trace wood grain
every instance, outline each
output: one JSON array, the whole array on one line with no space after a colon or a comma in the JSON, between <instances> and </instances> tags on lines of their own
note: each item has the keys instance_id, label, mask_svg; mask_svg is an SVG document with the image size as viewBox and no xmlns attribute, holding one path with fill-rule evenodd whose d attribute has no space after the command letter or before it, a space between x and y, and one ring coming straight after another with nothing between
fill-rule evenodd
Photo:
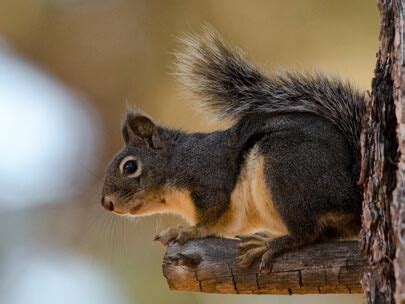
<instances>
[{"instance_id":1,"label":"wood grain","mask_svg":"<svg viewBox=\"0 0 405 304\"><path fill-rule=\"evenodd\" d=\"M238 240L218 238L205 238L191 241L182 246L173 242L169 243L163 263L163 273L171 290L194 291L212 293L239 294L302 294L347 293L362 293L360 281L363 274L368 268L368 264L364 255L359 250L356 241L346 241L323 243L304 248L299 251L288 253L274 259L270 274L258 274L258 260L249 268L240 268L234 264L234 260L240 254L237 248Z\"/></svg>"}]
</instances>

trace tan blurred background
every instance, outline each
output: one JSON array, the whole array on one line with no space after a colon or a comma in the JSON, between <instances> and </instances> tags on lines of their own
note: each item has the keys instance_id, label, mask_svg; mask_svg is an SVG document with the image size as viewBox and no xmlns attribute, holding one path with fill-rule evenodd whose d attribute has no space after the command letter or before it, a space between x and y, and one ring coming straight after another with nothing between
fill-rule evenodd
<instances>
[{"instance_id":1,"label":"tan blurred background","mask_svg":"<svg viewBox=\"0 0 405 304\"><path fill-rule=\"evenodd\" d=\"M192 131L206 131L219 127L208 123L204 113L195 111L187 98L181 92L181 87L170 74L177 36L192 31L199 31L203 23L210 23L229 41L243 48L253 61L268 69L319 70L351 80L364 90L369 89L378 45L378 13L373 0L326 1L322 0L187 1L105 0L0 0L0 303L291 303L361 303L361 295L314 296L236 296L208 295L169 291L161 272L161 263L165 248L152 242L154 235L162 229L179 221L175 217L157 216L131 221L114 217L103 211L99 205L99 196L104 167L122 145L119 126L126 104L134 104L165 125Z\"/></svg>"}]
</instances>

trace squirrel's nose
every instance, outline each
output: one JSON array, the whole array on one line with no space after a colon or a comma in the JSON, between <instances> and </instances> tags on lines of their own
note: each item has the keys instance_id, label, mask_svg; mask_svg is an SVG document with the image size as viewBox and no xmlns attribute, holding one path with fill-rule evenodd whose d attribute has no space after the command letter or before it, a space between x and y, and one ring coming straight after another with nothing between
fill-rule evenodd
<instances>
[{"instance_id":1,"label":"squirrel's nose","mask_svg":"<svg viewBox=\"0 0 405 304\"><path fill-rule=\"evenodd\" d=\"M110 196L103 196L101 200L101 203L104 208L110 211L113 211L114 209L114 203L115 203L113 198Z\"/></svg>"}]
</instances>

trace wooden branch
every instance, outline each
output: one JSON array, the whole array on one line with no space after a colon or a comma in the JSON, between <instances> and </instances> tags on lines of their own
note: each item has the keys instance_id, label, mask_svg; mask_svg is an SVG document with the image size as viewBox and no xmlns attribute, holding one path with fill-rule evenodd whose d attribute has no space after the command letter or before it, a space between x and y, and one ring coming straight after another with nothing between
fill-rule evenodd
<instances>
[{"instance_id":1,"label":"wooden branch","mask_svg":"<svg viewBox=\"0 0 405 304\"><path fill-rule=\"evenodd\" d=\"M359 250L356 241L347 241L323 243L304 248L299 251L288 253L274 259L270 274L258 274L258 260L248 269L237 267L233 262L239 254L237 247L239 240L215 238L205 238L191 241L182 246L173 242L169 243L163 263L163 273L171 290L176 290L206 292L210 293L243 294L307 294L330 293L362 293L360 281L363 274L368 268L368 264L364 255Z\"/></svg>"}]
</instances>

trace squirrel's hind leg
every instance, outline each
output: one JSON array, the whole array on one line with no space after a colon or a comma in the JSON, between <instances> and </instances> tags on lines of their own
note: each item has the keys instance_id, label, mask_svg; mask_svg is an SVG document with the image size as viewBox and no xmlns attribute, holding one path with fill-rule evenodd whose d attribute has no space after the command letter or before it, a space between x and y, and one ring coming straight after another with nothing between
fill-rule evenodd
<instances>
[{"instance_id":1,"label":"squirrel's hind leg","mask_svg":"<svg viewBox=\"0 0 405 304\"><path fill-rule=\"evenodd\" d=\"M236 260L236 264L241 267L249 267L256 258L261 258L259 269L260 273L267 273L270 269L271 260L275 257L281 254L301 247L311 242L307 238L304 242L302 239L298 239L288 235L274 238L275 237L264 236L257 234L246 236L238 236L242 241L238 246L240 250L241 254Z\"/></svg>"},{"instance_id":2,"label":"squirrel's hind leg","mask_svg":"<svg viewBox=\"0 0 405 304\"><path fill-rule=\"evenodd\" d=\"M256 233L251 235L241 236L236 236L242 241L238 246L241 254L236 260L236 264L241 267L249 267L255 259L261 257L267 250L266 243L273 239L269 236Z\"/></svg>"},{"instance_id":3,"label":"squirrel's hind leg","mask_svg":"<svg viewBox=\"0 0 405 304\"><path fill-rule=\"evenodd\" d=\"M308 240L305 243L300 240L287 235L287 236L278 237L267 242L266 241L266 245L267 251L262 255L261 262L259 268L260 273L268 273L270 270L271 260L276 256L288 251L302 247L304 245L308 244Z\"/></svg>"}]
</instances>

